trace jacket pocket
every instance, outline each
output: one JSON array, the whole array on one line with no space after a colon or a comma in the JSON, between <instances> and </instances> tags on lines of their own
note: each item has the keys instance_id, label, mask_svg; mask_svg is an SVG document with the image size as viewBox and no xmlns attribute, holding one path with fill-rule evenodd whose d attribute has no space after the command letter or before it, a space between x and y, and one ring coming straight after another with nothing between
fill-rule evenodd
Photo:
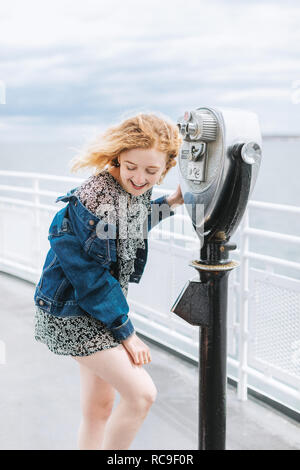
<instances>
[{"instance_id":1,"label":"jacket pocket","mask_svg":"<svg viewBox=\"0 0 300 470\"><path fill-rule=\"evenodd\" d=\"M111 252L110 248L109 239L101 239L97 236L96 232L93 232L86 242L84 248L85 250L90 256L101 264L108 264L112 261L111 256Z\"/></svg>"},{"instance_id":2,"label":"jacket pocket","mask_svg":"<svg viewBox=\"0 0 300 470\"><path fill-rule=\"evenodd\" d=\"M116 243L114 239L108 239L98 237L95 230L88 239L85 244L84 248L87 253L101 264L108 264L117 260Z\"/></svg>"}]
</instances>

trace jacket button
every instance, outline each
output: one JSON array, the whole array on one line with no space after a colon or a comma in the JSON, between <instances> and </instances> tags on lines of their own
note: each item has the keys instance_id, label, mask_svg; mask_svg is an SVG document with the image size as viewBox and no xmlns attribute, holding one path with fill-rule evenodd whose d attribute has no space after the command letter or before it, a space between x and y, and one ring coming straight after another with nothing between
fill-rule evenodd
<instances>
[{"instance_id":1,"label":"jacket button","mask_svg":"<svg viewBox=\"0 0 300 470\"><path fill-rule=\"evenodd\" d=\"M77 201L75 201L74 205L77 206Z\"/></svg>"},{"instance_id":2,"label":"jacket button","mask_svg":"<svg viewBox=\"0 0 300 470\"><path fill-rule=\"evenodd\" d=\"M39 300L39 303L40 305L44 305L44 301L43 300Z\"/></svg>"},{"instance_id":3,"label":"jacket button","mask_svg":"<svg viewBox=\"0 0 300 470\"><path fill-rule=\"evenodd\" d=\"M89 224L92 225L96 224L95 223L95 221L91 219L90 221L89 219Z\"/></svg>"}]
</instances>

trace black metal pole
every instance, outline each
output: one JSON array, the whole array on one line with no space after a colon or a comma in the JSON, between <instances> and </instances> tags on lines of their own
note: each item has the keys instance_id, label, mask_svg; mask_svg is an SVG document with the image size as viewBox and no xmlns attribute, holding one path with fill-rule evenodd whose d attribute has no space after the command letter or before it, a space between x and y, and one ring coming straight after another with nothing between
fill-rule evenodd
<instances>
[{"instance_id":1,"label":"black metal pole","mask_svg":"<svg viewBox=\"0 0 300 470\"><path fill-rule=\"evenodd\" d=\"M208 283L208 307L210 322L209 326L199 326L199 430L198 434L199 442L199 450L224 450L226 445L226 397L227 375L227 305L228 275L230 271L201 271L200 274L201 283Z\"/></svg>"},{"instance_id":2,"label":"black metal pole","mask_svg":"<svg viewBox=\"0 0 300 470\"><path fill-rule=\"evenodd\" d=\"M172 306L172 311L191 324L199 326L199 399L198 422L198 450L224 450L226 445L226 398L227 376L227 314L228 276L231 270L237 267L239 263L228 259L228 252L236 248L236 244L230 244L225 241L215 241L205 244L201 250L200 260L193 260L189 265L195 268L199 275L199 279L190 279Z\"/></svg>"}]
</instances>

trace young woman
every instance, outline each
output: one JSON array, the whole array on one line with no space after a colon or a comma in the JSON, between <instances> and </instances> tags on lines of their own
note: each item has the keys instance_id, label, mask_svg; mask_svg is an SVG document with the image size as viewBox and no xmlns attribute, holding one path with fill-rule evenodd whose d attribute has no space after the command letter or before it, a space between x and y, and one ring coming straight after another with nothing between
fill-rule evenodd
<instances>
[{"instance_id":1,"label":"young woman","mask_svg":"<svg viewBox=\"0 0 300 470\"><path fill-rule=\"evenodd\" d=\"M82 155L72 161L72 172L84 167L96 168L94 174L78 186L56 200L69 203L55 215L49 230L50 249L47 255L40 280L37 285L34 299L36 307L35 326L35 339L46 344L53 353L72 356L80 367L82 418L78 434L78 449L128 449L155 399L157 390L150 376L141 365L151 362L151 350L138 336L128 315L129 308L126 300L129 282L139 282L146 264L148 244L143 231L146 225L148 230L166 217L174 214L173 208L183 203L180 185L171 196L162 196L155 200L151 200L153 186L160 183L171 168L176 165L176 159L182 141L177 126L165 119L152 114L138 114L109 129ZM120 403L112 412L116 391L120 393ZM155 219L154 206L159 207Z\"/></svg>"}]
</instances>

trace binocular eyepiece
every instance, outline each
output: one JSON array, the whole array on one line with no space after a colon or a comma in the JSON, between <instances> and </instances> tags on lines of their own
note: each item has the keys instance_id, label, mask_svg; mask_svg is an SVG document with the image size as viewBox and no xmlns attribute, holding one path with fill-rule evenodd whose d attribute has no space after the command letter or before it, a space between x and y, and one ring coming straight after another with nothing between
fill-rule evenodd
<instances>
[{"instance_id":1,"label":"binocular eyepiece","mask_svg":"<svg viewBox=\"0 0 300 470\"><path fill-rule=\"evenodd\" d=\"M178 167L180 184L184 200L195 230L200 240L213 241L222 240L225 244L235 231L244 213L247 202L252 192L257 177L261 159L261 135L257 115L252 112L231 108L217 109L210 107L201 107L194 110L185 112L183 116L178 119L177 124L183 139L183 143L180 151ZM201 206L201 210L196 209Z\"/></svg>"}]
</instances>

